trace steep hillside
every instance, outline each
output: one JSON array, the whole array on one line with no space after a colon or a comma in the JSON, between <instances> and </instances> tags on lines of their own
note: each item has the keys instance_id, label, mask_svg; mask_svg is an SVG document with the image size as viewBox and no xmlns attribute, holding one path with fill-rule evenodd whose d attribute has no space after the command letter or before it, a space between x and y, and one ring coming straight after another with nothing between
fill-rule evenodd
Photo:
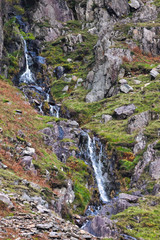
<instances>
[{"instance_id":1,"label":"steep hillside","mask_svg":"<svg viewBox=\"0 0 160 240\"><path fill-rule=\"evenodd\" d=\"M156 0L119 0L35 0L31 1L21 0L1 0L0 5L0 209L1 219L0 238L5 239L61 239L95 239L107 237L111 239L142 239L146 240L159 238L160 186L160 79L160 1ZM27 220L29 225L27 228L19 226ZM15 228L18 218L21 224ZM68 220L73 223L66 222L62 218ZM84 231L79 229L83 225Z\"/></svg>"}]
</instances>

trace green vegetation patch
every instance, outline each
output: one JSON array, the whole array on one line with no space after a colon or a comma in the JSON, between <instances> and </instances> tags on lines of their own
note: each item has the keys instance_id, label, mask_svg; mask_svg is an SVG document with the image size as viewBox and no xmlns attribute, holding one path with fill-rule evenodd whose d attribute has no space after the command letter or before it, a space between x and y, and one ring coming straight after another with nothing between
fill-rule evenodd
<instances>
[{"instance_id":1,"label":"green vegetation patch","mask_svg":"<svg viewBox=\"0 0 160 240\"><path fill-rule=\"evenodd\" d=\"M159 197L148 196L148 197L143 200L140 201L140 205L137 207L131 207L120 213L114 216L112 216L112 219L116 219L117 221L117 225L124 233L139 239L142 238L146 240L156 239L160 238L160 220L159 216L160 212L160 201Z\"/></svg>"}]
</instances>

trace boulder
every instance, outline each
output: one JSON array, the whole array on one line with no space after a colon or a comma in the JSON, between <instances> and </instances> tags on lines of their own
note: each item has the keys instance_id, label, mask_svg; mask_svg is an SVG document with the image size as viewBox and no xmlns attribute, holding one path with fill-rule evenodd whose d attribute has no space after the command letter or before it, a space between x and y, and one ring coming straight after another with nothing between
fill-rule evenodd
<instances>
[{"instance_id":1,"label":"boulder","mask_svg":"<svg viewBox=\"0 0 160 240\"><path fill-rule=\"evenodd\" d=\"M129 104L131 105L125 105L118 108L114 110L114 112L113 116L118 119L125 119L130 116L134 113L136 108L134 104Z\"/></svg>"},{"instance_id":2,"label":"boulder","mask_svg":"<svg viewBox=\"0 0 160 240\"><path fill-rule=\"evenodd\" d=\"M135 144L133 149L133 153L136 154L141 150L143 150L145 147L147 142L147 138L144 136L143 132L141 132L136 136L135 141L136 139L136 144Z\"/></svg>"},{"instance_id":3,"label":"boulder","mask_svg":"<svg viewBox=\"0 0 160 240\"><path fill-rule=\"evenodd\" d=\"M121 92L126 93L132 92L133 90L133 89L130 85L126 84L122 84L120 87Z\"/></svg>"},{"instance_id":4,"label":"boulder","mask_svg":"<svg viewBox=\"0 0 160 240\"><path fill-rule=\"evenodd\" d=\"M1 200L4 204L8 205L9 208L13 208L13 204L7 195L3 193L0 193L0 202Z\"/></svg>"},{"instance_id":5,"label":"boulder","mask_svg":"<svg viewBox=\"0 0 160 240\"><path fill-rule=\"evenodd\" d=\"M22 155L22 156L26 156L24 155L29 156L33 156L35 153L35 149L33 148L27 147L23 150Z\"/></svg>"},{"instance_id":6,"label":"boulder","mask_svg":"<svg viewBox=\"0 0 160 240\"><path fill-rule=\"evenodd\" d=\"M56 74L57 79L59 79L63 76L64 72L64 67L60 66L57 66L54 70L55 76Z\"/></svg>"},{"instance_id":7,"label":"boulder","mask_svg":"<svg viewBox=\"0 0 160 240\"><path fill-rule=\"evenodd\" d=\"M139 198L140 197L136 196L124 193L120 193L119 195L119 199L123 199L129 202L133 203L137 203L137 202Z\"/></svg>"},{"instance_id":8,"label":"boulder","mask_svg":"<svg viewBox=\"0 0 160 240\"><path fill-rule=\"evenodd\" d=\"M110 14L112 15L113 14L117 16L118 17L122 17L129 14L130 11L128 1L126 0L116 1L118 0L105 0L104 2L105 6Z\"/></svg>"},{"instance_id":9,"label":"boulder","mask_svg":"<svg viewBox=\"0 0 160 240\"><path fill-rule=\"evenodd\" d=\"M103 114L102 117L102 121L103 119L104 123L106 123L111 120L112 120L112 116L107 114L108 115Z\"/></svg>"},{"instance_id":10,"label":"boulder","mask_svg":"<svg viewBox=\"0 0 160 240\"><path fill-rule=\"evenodd\" d=\"M131 134L135 131L140 130L149 124L150 119L151 121L150 111L146 111L144 112L143 112L130 118L128 121L127 131L130 135Z\"/></svg>"},{"instance_id":11,"label":"boulder","mask_svg":"<svg viewBox=\"0 0 160 240\"><path fill-rule=\"evenodd\" d=\"M139 1L135 0L131 0L130 2L129 0L129 6L134 9L137 10L139 7L140 9L140 5Z\"/></svg>"},{"instance_id":12,"label":"boulder","mask_svg":"<svg viewBox=\"0 0 160 240\"><path fill-rule=\"evenodd\" d=\"M30 168L32 164L32 159L34 159L30 156L24 156L21 161L21 163L20 161L21 165L29 169Z\"/></svg>"},{"instance_id":13,"label":"boulder","mask_svg":"<svg viewBox=\"0 0 160 240\"><path fill-rule=\"evenodd\" d=\"M146 151L145 151L143 155L143 159L140 161L138 163L135 168L131 183L132 185L134 184L138 184L138 181L141 175L144 171L146 166L151 162L154 161L155 155L154 145L155 147L156 143L155 143L151 144L149 144ZM138 186L139 188L139 185Z\"/></svg>"},{"instance_id":14,"label":"boulder","mask_svg":"<svg viewBox=\"0 0 160 240\"><path fill-rule=\"evenodd\" d=\"M99 212L100 215L107 216L109 219L112 215L116 215L116 214L121 212L130 207L135 206L135 203L131 203L127 200L126 199L122 199L116 198L118 199L112 199L111 202L108 203L101 207L101 210Z\"/></svg>"},{"instance_id":15,"label":"boulder","mask_svg":"<svg viewBox=\"0 0 160 240\"><path fill-rule=\"evenodd\" d=\"M84 228L85 231L87 231L97 237L107 237L109 238L116 237L117 233L116 235L116 230L117 230L115 226L114 222L109 219L105 217L99 216L95 216L97 217L94 217L92 221L91 221L87 224L86 225Z\"/></svg>"}]
</instances>

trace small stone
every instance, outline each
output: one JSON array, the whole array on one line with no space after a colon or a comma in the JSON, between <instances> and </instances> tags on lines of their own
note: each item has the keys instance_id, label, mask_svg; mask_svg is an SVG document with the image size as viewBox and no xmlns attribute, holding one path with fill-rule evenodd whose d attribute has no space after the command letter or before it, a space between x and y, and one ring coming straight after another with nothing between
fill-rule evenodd
<instances>
[{"instance_id":1,"label":"small stone","mask_svg":"<svg viewBox=\"0 0 160 240\"><path fill-rule=\"evenodd\" d=\"M69 63L73 61L70 57L69 59L68 57L67 62L69 62Z\"/></svg>"},{"instance_id":2,"label":"small stone","mask_svg":"<svg viewBox=\"0 0 160 240\"><path fill-rule=\"evenodd\" d=\"M126 84L122 84L120 87L121 92L128 93L132 91L133 91L133 89L130 85Z\"/></svg>"},{"instance_id":3,"label":"small stone","mask_svg":"<svg viewBox=\"0 0 160 240\"><path fill-rule=\"evenodd\" d=\"M33 99L33 100L36 105L40 105L40 103L37 99Z\"/></svg>"},{"instance_id":4,"label":"small stone","mask_svg":"<svg viewBox=\"0 0 160 240\"><path fill-rule=\"evenodd\" d=\"M150 85L150 83L147 83L143 86L146 87Z\"/></svg>"},{"instance_id":5,"label":"small stone","mask_svg":"<svg viewBox=\"0 0 160 240\"><path fill-rule=\"evenodd\" d=\"M136 85L138 85L142 82L138 80L137 80L133 80L133 83Z\"/></svg>"},{"instance_id":6,"label":"small stone","mask_svg":"<svg viewBox=\"0 0 160 240\"><path fill-rule=\"evenodd\" d=\"M22 111L20 110L16 110L17 115L18 114L22 114Z\"/></svg>"},{"instance_id":7,"label":"small stone","mask_svg":"<svg viewBox=\"0 0 160 240\"><path fill-rule=\"evenodd\" d=\"M75 89L80 86L82 85L83 79L81 78L80 77L77 81L76 86L75 84Z\"/></svg>"},{"instance_id":8,"label":"small stone","mask_svg":"<svg viewBox=\"0 0 160 240\"><path fill-rule=\"evenodd\" d=\"M64 81L70 83L72 80L72 78L68 78L66 77L65 76Z\"/></svg>"},{"instance_id":9,"label":"small stone","mask_svg":"<svg viewBox=\"0 0 160 240\"><path fill-rule=\"evenodd\" d=\"M67 92L69 90L69 86L67 85L63 88L62 92Z\"/></svg>"},{"instance_id":10,"label":"small stone","mask_svg":"<svg viewBox=\"0 0 160 240\"><path fill-rule=\"evenodd\" d=\"M151 78L152 80L156 78L159 74L159 73L156 69L152 69L150 72Z\"/></svg>"},{"instance_id":11,"label":"small stone","mask_svg":"<svg viewBox=\"0 0 160 240\"><path fill-rule=\"evenodd\" d=\"M8 167L6 165L1 162L0 163L0 168L7 169Z\"/></svg>"},{"instance_id":12,"label":"small stone","mask_svg":"<svg viewBox=\"0 0 160 240\"><path fill-rule=\"evenodd\" d=\"M72 78L73 81L77 81L77 77L73 75Z\"/></svg>"},{"instance_id":13,"label":"small stone","mask_svg":"<svg viewBox=\"0 0 160 240\"><path fill-rule=\"evenodd\" d=\"M122 79L118 81L120 82L118 83L123 84L128 84L128 83L126 79Z\"/></svg>"},{"instance_id":14,"label":"small stone","mask_svg":"<svg viewBox=\"0 0 160 240\"><path fill-rule=\"evenodd\" d=\"M52 238L59 238L63 235L61 233L55 232L50 232L49 237Z\"/></svg>"},{"instance_id":15,"label":"small stone","mask_svg":"<svg viewBox=\"0 0 160 240\"><path fill-rule=\"evenodd\" d=\"M26 193L22 193L24 194L22 195L21 200L29 202L31 201L31 199Z\"/></svg>"},{"instance_id":16,"label":"small stone","mask_svg":"<svg viewBox=\"0 0 160 240\"><path fill-rule=\"evenodd\" d=\"M78 121L77 123L75 120L71 121L73 120L68 120L67 123L67 127L75 127L75 128L79 127Z\"/></svg>"},{"instance_id":17,"label":"small stone","mask_svg":"<svg viewBox=\"0 0 160 240\"><path fill-rule=\"evenodd\" d=\"M47 230L53 227L54 223L53 225L53 222L48 222L50 223L38 224L37 223L36 228L41 229Z\"/></svg>"},{"instance_id":18,"label":"small stone","mask_svg":"<svg viewBox=\"0 0 160 240\"><path fill-rule=\"evenodd\" d=\"M108 115L103 114L102 117L102 118L104 122L105 123L106 123L111 120L112 120L112 116L107 114Z\"/></svg>"},{"instance_id":19,"label":"small stone","mask_svg":"<svg viewBox=\"0 0 160 240\"><path fill-rule=\"evenodd\" d=\"M139 7L140 9L140 5L139 1L135 0L132 0L127 3L131 6L130 7L135 9L136 11Z\"/></svg>"},{"instance_id":20,"label":"small stone","mask_svg":"<svg viewBox=\"0 0 160 240\"><path fill-rule=\"evenodd\" d=\"M24 156L26 155L31 156L35 154L35 149L33 148L27 147L22 153L23 157Z\"/></svg>"},{"instance_id":21,"label":"small stone","mask_svg":"<svg viewBox=\"0 0 160 240\"><path fill-rule=\"evenodd\" d=\"M50 213L50 210L43 206L39 204L39 205L36 206L37 210L41 213Z\"/></svg>"}]
</instances>

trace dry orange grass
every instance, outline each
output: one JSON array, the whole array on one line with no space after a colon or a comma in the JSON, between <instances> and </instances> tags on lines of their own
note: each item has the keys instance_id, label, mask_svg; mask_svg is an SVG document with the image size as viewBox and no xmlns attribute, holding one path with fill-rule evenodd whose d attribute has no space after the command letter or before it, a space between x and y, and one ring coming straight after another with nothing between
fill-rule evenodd
<instances>
[{"instance_id":1,"label":"dry orange grass","mask_svg":"<svg viewBox=\"0 0 160 240\"><path fill-rule=\"evenodd\" d=\"M16 158L15 153L12 156L9 151L2 145L8 146L11 148L15 149L15 143L9 140L10 137L16 139L19 130L23 131L25 135L25 141L30 142L36 150L37 157L37 161L41 161L44 156L40 149L46 147L44 144L41 136L37 129L39 121L40 121L37 115L37 111L30 106L30 104L26 101L24 97L15 87L4 81L0 79L0 126L3 130L3 133L0 133L0 139L2 139L2 142L0 142L0 159L2 159L4 164L8 166L8 168L12 170L19 176L25 178L30 181L32 181L44 187L49 187L48 183L46 183L45 179L41 176L39 172L35 175L30 171L25 171ZM17 114L15 110L21 110L23 114ZM24 147L24 145L22 142L21 146ZM47 152L51 152L48 148Z\"/></svg>"},{"instance_id":2,"label":"dry orange grass","mask_svg":"<svg viewBox=\"0 0 160 240\"><path fill-rule=\"evenodd\" d=\"M150 53L144 54L141 49L138 46L130 50L134 53L133 61L131 62L140 62L150 64L160 63L160 56L154 56ZM123 61L125 62L129 62L129 61L126 56L125 58L124 56Z\"/></svg>"}]
</instances>

